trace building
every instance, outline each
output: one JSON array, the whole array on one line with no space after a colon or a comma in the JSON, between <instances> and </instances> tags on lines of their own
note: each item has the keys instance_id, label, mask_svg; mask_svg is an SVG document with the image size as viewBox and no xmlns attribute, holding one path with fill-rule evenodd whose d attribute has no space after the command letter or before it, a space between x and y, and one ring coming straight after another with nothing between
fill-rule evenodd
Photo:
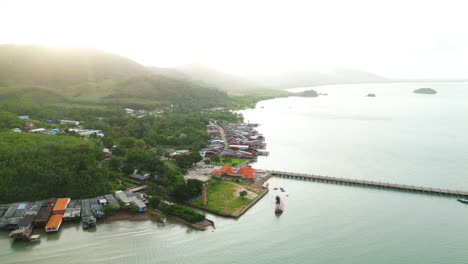
<instances>
[{"instance_id":1,"label":"building","mask_svg":"<svg viewBox=\"0 0 468 264\"><path fill-rule=\"evenodd\" d=\"M149 173L143 174L139 174L137 170L135 170L133 174L129 176L128 180L136 184L142 184L151 177Z\"/></svg>"},{"instance_id":2,"label":"building","mask_svg":"<svg viewBox=\"0 0 468 264\"><path fill-rule=\"evenodd\" d=\"M131 202L137 206L138 206L139 212L143 212L147 209L145 204L142 201L135 197L131 197L130 200Z\"/></svg>"},{"instance_id":3,"label":"building","mask_svg":"<svg viewBox=\"0 0 468 264\"><path fill-rule=\"evenodd\" d=\"M119 203L112 194L107 194L109 195L104 195L105 199L107 200L108 204L113 205L119 205Z\"/></svg>"},{"instance_id":4,"label":"building","mask_svg":"<svg viewBox=\"0 0 468 264\"><path fill-rule=\"evenodd\" d=\"M126 205L129 205L131 202L127 196L123 191L120 190L115 192L115 196L118 200L122 202Z\"/></svg>"},{"instance_id":5,"label":"building","mask_svg":"<svg viewBox=\"0 0 468 264\"><path fill-rule=\"evenodd\" d=\"M34 129L38 127L34 126L34 124L30 122L26 122L25 125L25 127L29 129Z\"/></svg>"},{"instance_id":6,"label":"building","mask_svg":"<svg viewBox=\"0 0 468 264\"><path fill-rule=\"evenodd\" d=\"M52 215L49 219L45 227L45 231L48 232L57 232L59 229L61 225L63 218L63 214L55 214L57 215Z\"/></svg>"},{"instance_id":7,"label":"building","mask_svg":"<svg viewBox=\"0 0 468 264\"><path fill-rule=\"evenodd\" d=\"M32 129L28 132L37 133L45 133L46 131L46 129L42 128L38 128L36 129Z\"/></svg>"},{"instance_id":8,"label":"building","mask_svg":"<svg viewBox=\"0 0 468 264\"><path fill-rule=\"evenodd\" d=\"M79 121L67 120L60 120L60 124L65 125L73 125L77 126L81 123Z\"/></svg>"},{"instance_id":9,"label":"building","mask_svg":"<svg viewBox=\"0 0 468 264\"><path fill-rule=\"evenodd\" d=\"M18 116L19 119L28 120L29 118L30 120L29 115L24 115L22 116Z\"/></svg>"},{"instance_id":10,"label":"building","mask_svg":"<svg viewBox=\"0 0 468 264\"><path fill-rule=\"evenodd\" d=\"M51 129L49 133L51 135L56 135L61 131L59 129L55 128L53 129Z\"/></svg>"},{"instance_id":11,"label":"building","mask_svg":"<svg viewBox=\"0 0 468 264\"><path fill-rule=\"evenodd\" d=\"M241 181L253 182L255 180L256 176L256 169L255 169L250 166L243 167L236 171L231 167L227 165L224 165L221 169L212 171L212 175L216 175L228 180Z\"/></svg>"},{"instance_id":12,"label":"building","mask_svg":"<svg viewBox=\"0 0 468 264\"><path fill-rule=\"evenodd\" d=\"M70 201L70 198L58 198L56 202L52 212L52 214L64 214L68 205Z\"/></svg>"},{"instance_id":13,"label":"building","mask_svg":"<svg viewBox=\"0 0 468 264\"><path fill-rule=\"evenodd\" d=\"M15 132L19 133L23 131L19 128L15 128L11 130L14 132Z\"/></svg>"},{"instance_id":14,"label":"building","mask_svg":"<svg viewBox=\"0 0 468 264\"><path fill-rule=\"evenodd\" d=\"M126 114L134 114L135 112L135 110L134 109L126 108L125 109Z\"/></svg>"},{"instance_id":15,"label":"building","mask_svg":"<svg viewBox=\"0 0 468 264\"><path fill-rule=\"evenodd\" d=\"M31 228L32 225L34 221L35 217L35 215L26 215L18 224L18 229L26 230Z\"/></svg>"}]
</instances>

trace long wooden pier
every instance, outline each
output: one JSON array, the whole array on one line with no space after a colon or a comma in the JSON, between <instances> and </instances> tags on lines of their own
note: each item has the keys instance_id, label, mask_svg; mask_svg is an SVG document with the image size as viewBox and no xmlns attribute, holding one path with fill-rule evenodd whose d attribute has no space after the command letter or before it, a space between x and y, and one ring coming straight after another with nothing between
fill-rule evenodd
<instances>
[{"instance_id":1,"label":"long wooden pier","mask_svg":"<svg viewBox=\"0 0 468 264\"><path fill-rule=\"evenodd\" d=\"M391 190L411 192L425 194L446 196L451 197L464 198L468 198L468 191L453 190L433 188L420 186L406 185L387 183L381 182L369 181L357 179L351 179L317 175L294 173L290 172L272 171L268 171L271 176L286 178L306 180L310 180L327 183L341 184L365 187Z\"/></svg>"}]
</instances>

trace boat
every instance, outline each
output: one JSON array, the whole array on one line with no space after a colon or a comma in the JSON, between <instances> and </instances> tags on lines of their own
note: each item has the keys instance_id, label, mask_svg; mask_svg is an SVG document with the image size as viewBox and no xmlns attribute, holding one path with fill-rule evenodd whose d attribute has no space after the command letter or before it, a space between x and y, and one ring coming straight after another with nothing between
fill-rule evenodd
<instances>
[{"instance_id":1,"label":"boat","mask_svg":"<svg viewBox=\"0 0 468 264\"><path fill-rule=\"evenodd\" d=\"M159 222L165 224L166 222L166 218L165 217L161 217L157 220L159 220Z\"/></svg>"},{"instance_id":2,"label":"boat","mask_svg":"<svg viewBox=\"0 0 468 264\"><path fill-rule=\"evenodd\" d=\"M281 192L285 192L286 191L282 188L280 188Z\"/></svg>"},{"instance_id":3,"label":"boat","mask_svg":"<svg viewBox=\"0 0 468 264\"><path fill-rule=\"evenodd\" d=\"M468 200L466 199L458 199L456 200L462 203L467 204L468 204Z\"/></svg>"},{"instance_id":4,"label":"boat","mask_svg":"<svg viewBox=\"0 0 468 264\"><path fill-rule=\"evenodd\" d=\"M276 196L276 205L275 212L276 214L280 214L283 213L284 209L284 205L280 197L278 196Z\"/></svg>"}]
</instances>

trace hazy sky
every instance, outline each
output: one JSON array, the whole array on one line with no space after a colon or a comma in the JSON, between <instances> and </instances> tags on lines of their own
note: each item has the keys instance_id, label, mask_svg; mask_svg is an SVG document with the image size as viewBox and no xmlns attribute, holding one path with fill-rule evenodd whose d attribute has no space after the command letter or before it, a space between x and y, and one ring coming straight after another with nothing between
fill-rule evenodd
<instances>
[{"instance_id":1,"label":"hazy sky","mask_svg":"<svg viewBox=\"0 0 468 264\"><path fill-rule=\"evenodd\" d=\"M227 1L177 0L155 1L53 0L0 0L0 43L30 43L95 47L131 58L146 65L169 66L197 62L207 64L229 72L276 72L300 69L308 69L326 71L336 67L354 68L373 72L389 77L412 78L468 78L468 1L394 0L364 0L254 1Z\"/></svg>"}]
</instances>

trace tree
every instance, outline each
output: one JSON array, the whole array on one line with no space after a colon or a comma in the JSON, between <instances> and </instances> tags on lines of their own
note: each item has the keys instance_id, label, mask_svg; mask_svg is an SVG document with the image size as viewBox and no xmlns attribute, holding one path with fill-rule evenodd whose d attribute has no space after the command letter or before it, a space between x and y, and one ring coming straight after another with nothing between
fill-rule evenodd
<instances>
[{"instance_id":1,"label":"tree","mask_svg":"<svg viewBox=\"0 0 468 264\"><path fill-rule=\"evenodd\" d=\"M247 194L248 194L246 190L244 190L239 193L240 197L244 199Z\"/></svg>"},{"instance_id":2,"label":"tree","mask_svg":"<svg viewBox=\"0 0 468 264\"><path fill-rule=\"evenodd\" d=\"M163 200L159 197L157 196L153 196L149 198L149 206L152 208L158 208L160 205L162 201Z\"/></svg>"}]
</instances>

